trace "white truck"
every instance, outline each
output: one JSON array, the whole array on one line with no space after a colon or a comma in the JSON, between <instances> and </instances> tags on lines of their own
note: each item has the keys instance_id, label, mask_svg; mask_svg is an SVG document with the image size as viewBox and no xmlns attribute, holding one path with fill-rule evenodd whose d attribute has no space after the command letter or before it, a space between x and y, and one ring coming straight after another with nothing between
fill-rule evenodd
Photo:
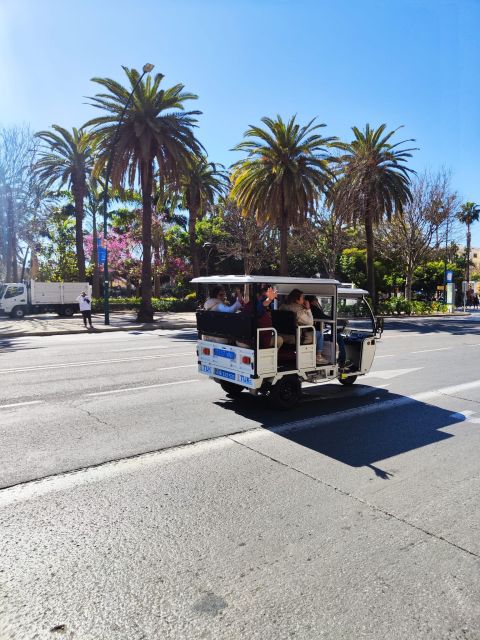
<instances>
[{"instance_id":1,"label":"white truck","mask_svg":"<svg viewBox=\"0 0 480 640\"><path fill-rule=\"evenodd\" d=\"M17 319L22 319L25 315L49 312L55 312L62 316L70 317L80 310L76 299L84 290L90 296L90 285L85 282L66 283L62 282L39 282L31 281L27 283L0 283L0 314L5 314Z\"/></svg>"}]
</instances>

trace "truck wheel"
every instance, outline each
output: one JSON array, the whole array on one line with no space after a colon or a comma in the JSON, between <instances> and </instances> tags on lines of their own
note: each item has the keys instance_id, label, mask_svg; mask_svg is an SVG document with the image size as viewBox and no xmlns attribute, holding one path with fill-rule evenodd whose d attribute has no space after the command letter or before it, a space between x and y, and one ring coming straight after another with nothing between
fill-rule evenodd
<instances>
[{"instance_id":1,"label":"truck wheel","mask_svg":"<svg viewBox=\"0 0 480 640\"><path fill-rule=\"evenodd\" d=\"M25 314L25 310L24 308L19 306L20 307L14 307L10 314L11 318L16 319L20 319L24 318Z\"/></svg>"},{"instance_id":2,"label":"truck wheel","mask_svg":"<svg viewBox=\"0 0 480 640\"><path fill-rule=\"evenodd\" d=\"M269 401L273 409L286 410L290 409L298 404L301 396L301 382L297 376L286 376L279 381L271 388L269 396Z\"/></svg>"},{"instance_id":3,"label":"truck wheel","mask_svg":"<svg viewBox=\"0 0 480 640\"><path fill-rule=\"evenodd\" d=\"M239 397L243 390L243 387L227 381L220 381L219 383L222 388L225 392L228 397L235 398Z\"/></svg>"},{"instance_id":4,"label":"truck wheel","mask_svg":"<svg viewBox=\"0 0 480 640\"><path fill-rule=\"evenodd\" d=\"M340 383L346 386L350 386L353 385L357 378L357 376L349 376L343 379L341 375L337 377Z\"/></svg>"},{"instance_id":5,"label":"truck wheel","mask_svg":"<svg viewBox=\"0 0 480 640\"><path fill-rule=\"evenodd\" d=\"M63 311L63 315L67 317L72 317L74 314L74 310L72 307L66 306Z\"/></svg>"}]
</instances>

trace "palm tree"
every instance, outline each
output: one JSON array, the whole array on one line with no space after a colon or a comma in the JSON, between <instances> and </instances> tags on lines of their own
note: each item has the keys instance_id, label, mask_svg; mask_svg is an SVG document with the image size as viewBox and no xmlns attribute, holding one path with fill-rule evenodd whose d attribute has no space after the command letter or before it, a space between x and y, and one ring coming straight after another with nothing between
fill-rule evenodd
<instances>
[{"instance_id":1,"label":"palm tree","mask_svg":"<svg viewBox=\"0 0 480 640\"><path fill-rule=\"evenodd\" d=\"M36 171L40 179L44 181L47 190L56 182L59 189L66 185L71 189L75 205L75 223L76 257L79 281L85 281L85 258L83 240L84 200L88 192L87 181L92 171L94 151L90 134L83 128L79 129L73 128L72 133L57 125L52 125L53 131L40 131L35 135L45 143L39 152L40 157L35 166Z\"/></svg>"},{"instance_id":2,"label":"palm tree","mask_svg":"<svg viewBox=\"0 0 480 640\"><path fill-rule=\"evenodd\" d=\"M209 162L205 156L199 156L191 159L181 180L181 186L183 190L184 205L189 212L188 230L193 276L200 277L200 263L199 248L196 241L196 223L215 202L215 198L226 192L228 181L228 175L222 170L223 166Z\"/></svg>"},{"instance_id":3,"label":"palm tree","mask_svg":"<svg viewBox=\"0 0 480 640\"><path fill-rule=\"evenodd\" d=\"M457 217L461 223L466 225L467 229L467 234L466 239L467 243L466 248L466 282L470 282L470 262L471 240L471 234L470 227L472 223L478 221L480 218L480 206L472 202L467 202L461 206L461 210L457 215Z\"/></svg>"},{"instance_id":4,"label":"palm tree","mask_svg":"<svg viewBox=\"0 0 480 640\"><path fill-rule=\"evenodd\" d=\"M160 174L165 181L178 184L189 158L200 153L201 147L192 130L196 122L195 116L199 111L184 112L184 104L187 100L196 99L195 95L184 92L184 85L178 84L170 88L160 89L163 74L148 75L144 81L137 70L123 67L128 79L129 87L125 87L110 78L93 78L94 82L102 86L108 92L98 94L92 98L92 105L109 113L91 120L87 125L92 127L99 146L99 155L95 167L97 176L107 164L112 153L112 184L114 188L123 188L126 182L134 189L138 174L142 196L142 244L143 248L142 271L142 298L138 319L145 322L153 321L151 248L152 234L152 198L154 169L156 164Z\"/></svg>"},{"instance_id":5,"label":"palm tree","mask_svg":"<svg viewBox=\"0 0 480 640\"><path fill-rule=\"evenodd\" d=\"M339 178L330 194L330 201L346 222L363 224L365 229L367 250L367 284L372 300L376 300L374 265L374 245L373 228L381 222L385 215L389 221L393 214L402 212L404 204L411 199L409 174L415 172L404 164L415 149L401 149L397 147L413 140L405 140L392 145L390 140L398 129L385 133L386 123L374 130L368 123L363 132L353 126L354 140L349 143L338 142L334 146L344 152L334 160L339 166L338 174Z\"/></svg>"},{"instance_id":6,"label":"palm tree","mask_svg":"<svg viewBox=\"0 0 480 640\"><path fill-rule=\"evenodd\" d=\"M276 120L266 117L261 119L266 129L252 125L244 134L245 140L236 146L233 150L246 151L248 156L235 164L232 176L232 196L246 213L253 213L260 223L267 223L279 229L280 235L280 275L288 275L288 236L290 227L303 221L308 213L313 213L321 195L328 190L331 176L326 150L336 138L324 138L316 132L325 124L315 124L315 118L303 127L296 123L296 116L291 117L286 124L278 114Z\"/></svg>"}]
</instances>

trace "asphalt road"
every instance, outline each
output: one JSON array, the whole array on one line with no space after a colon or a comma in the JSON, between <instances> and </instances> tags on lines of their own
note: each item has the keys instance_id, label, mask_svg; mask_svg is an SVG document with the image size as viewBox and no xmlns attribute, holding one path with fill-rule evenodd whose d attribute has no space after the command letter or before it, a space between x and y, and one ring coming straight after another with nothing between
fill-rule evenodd
<instances>
[{"instance_id":1,"label":"asphalt road","mask_svg":"<svg viewBox=\"0 0 480 640\"><path fill-rule=\"evenodd\" d=\"M196 374L194 333L188 330L0 339L0 640L25 640L61 637L85 640L222 639L415 638L480 639L480 540L478 452L480 448L480 326L475 317L390 322L378 349L373 372L349 389L335 383L306 388L303 404L291 413L273 413L260 398L227 399L218 385Z\"/></svg>"}]
</instances>

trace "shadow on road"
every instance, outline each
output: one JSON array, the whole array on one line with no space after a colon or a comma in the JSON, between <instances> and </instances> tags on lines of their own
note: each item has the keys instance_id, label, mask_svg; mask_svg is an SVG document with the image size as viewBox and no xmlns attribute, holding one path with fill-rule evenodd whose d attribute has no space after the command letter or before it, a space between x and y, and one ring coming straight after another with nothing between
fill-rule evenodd
<instances>
[{"instance_id":1,"label":"shadow on road","mask_svg":"<svg viewBox=\"0 0 480 640\"><path fill-rule=\"evenodd\" d=\"M387 479L388 474L374 466L376 462L454 437L441 430L464 421L464 416L436 406L413 400L409 397L361 384L356 387L357 395L347 395L348 390L334 384L321 386L320 396L315 400L309 395L308 404L288 414L276 412L268 407L260 398L254 398L245 394L245 398L218 403L227 409L253 420L258 420L263 428L273 431L279 436L353 467L367 466L373 469L377 476Z\"/></svg>"},{"instance_id":2,"label":"shadow on road","mask_svg":"<svg viewBox=\"0 0 480 640\"><path fill-rule=\"evenodd\" d=\"M0 338L0 354L5 353L10 353L16 351L37 349L41 347L37 346L34 346L26 341L19 337L17 338L13 337L11 338Z\"/></svg>"},{"instance_id":3,"label":"shadow on road","mask_svg":"<svg viewBox=\"0 0 480 640\"><path fill-rule=\"evenodd\" d=\"M385 332L392 331L407 333L412 332L423 334L438 333L436 334L447 333L453 335L463 335L480 332L480 317L467 317L457 318L428 318L424 319L406 318L403 319L385 318Z\"/></svg>"}]
</instances>

